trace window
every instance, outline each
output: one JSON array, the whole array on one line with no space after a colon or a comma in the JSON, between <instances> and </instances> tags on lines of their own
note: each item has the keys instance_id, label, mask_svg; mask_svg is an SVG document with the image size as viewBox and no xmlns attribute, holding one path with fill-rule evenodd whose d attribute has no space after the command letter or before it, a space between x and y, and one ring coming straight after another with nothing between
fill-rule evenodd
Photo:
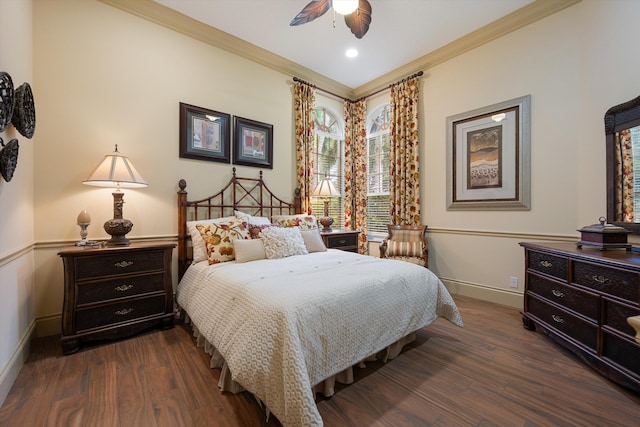
<instances>
[{"instance_id":1,"label":"window","mask_svg":"<svg viewBox=\"0 0 640 427\"><path fill-rule=\"evenodd\" d=\"M389 189L389 155L390 133L390 104L384 104L373 111L367 122L367 223L369 238L384 238L387 234L387 226L390 222Z\"/></svg>"},{"instance_id":2,"label":"window","mask_svg":"<svg viewBox=\"0 0 640 427\"><path fill-rule=\"evenodd\" d=\"M337 116L323 107L319 107L314 110L315 116L315 121L313 155L314 166L313 189L324 177L329 177L338 191L342 194L344 193L344 146L343 129L338 121ZM329 214L334 220L332 227L341 228L344 223L344 198L341 196L329 198ZM317 218L324 216L324 199L319 197L313 197L311 203L314 214Z\"/></svg>"}]
</instances>

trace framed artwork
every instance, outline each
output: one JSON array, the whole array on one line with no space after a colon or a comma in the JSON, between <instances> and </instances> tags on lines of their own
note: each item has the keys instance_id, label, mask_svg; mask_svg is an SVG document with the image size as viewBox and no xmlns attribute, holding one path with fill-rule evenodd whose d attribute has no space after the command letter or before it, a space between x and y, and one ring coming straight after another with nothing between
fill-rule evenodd
<instances>
[{"instance_id":1,"label":"framed artwork","mask_svg":"<svg viewBox=\"0 0 640 427\"><path fill-rule=\"evenodd\" d=\"M180 103L180 157L185 158L203 160L226 163L230 163L230 123L231 115L183 103Z\"/></svg>"},{"instance_id":2,"label":"framed artwork","mask_svg":"<svg viewBox=\"0 0 640 427\"><path fill-rule=\"evenodd\" d=\"M447 210L530 210L530 95L521 97L453 116L447 118Z\"/></svg>"},{"instance_id":3,"label":"framed artwork","mask_svg":"<svg viewBox=\"0 0 640 427\"><path fill-rule=\"evenodd\" d=\"M266 168L273 169L273 125L239 117L234 117L234 141L233 164Z\"/></svg>"}]
</instances>

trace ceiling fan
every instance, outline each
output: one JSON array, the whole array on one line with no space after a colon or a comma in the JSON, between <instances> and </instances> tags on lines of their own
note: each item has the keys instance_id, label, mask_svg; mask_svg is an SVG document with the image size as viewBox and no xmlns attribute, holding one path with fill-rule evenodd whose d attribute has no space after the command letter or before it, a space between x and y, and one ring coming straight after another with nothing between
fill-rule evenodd
<instances>
[{"instance_id":1,"label":"ceiling fan","mask_svg":"<svg viewBox=\"0 0 640 427\"><path fill-rule=\"evenodd\" d=\"M313 0L303 8L290 22L290 26L298 26L310 22L323 15L333 6L335 12L345 15L345 22L357 39L361 39L367 32L371 21L372 9L368 0ZM341 10L342 3L352 3L352 6L345 12Z\"/></svg>"}]
</instances>

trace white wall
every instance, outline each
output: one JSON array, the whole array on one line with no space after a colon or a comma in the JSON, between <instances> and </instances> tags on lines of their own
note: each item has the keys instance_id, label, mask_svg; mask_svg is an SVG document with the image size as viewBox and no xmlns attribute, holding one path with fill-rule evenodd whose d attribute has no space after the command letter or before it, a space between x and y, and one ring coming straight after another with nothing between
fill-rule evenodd
<instances>
[{"instance_id":1,"label":"white wall","mask_svg":"<svg viewBox=\"0 0 640 427\"><path fill-rule=\"evenodd\" d=\"M30 336L33 330L35 317L34 306L34 285L33 272L34 268L33 245L34 241L33 222L33 187L34 183L33 170L34 146L39 143L37 121L35 136L30 140L21 136L11 124L0 135L5 144L16 137L19 142L19 153L17 167L11 182L0 179L0 404L3 402L28 353ZM15 89L24 82L30 83L36 99L36 114L38 114L37 98L39 89L32 82L32 1L4 0L0 2L0 70L10 74Z\"/></svg>"}]
</instances>

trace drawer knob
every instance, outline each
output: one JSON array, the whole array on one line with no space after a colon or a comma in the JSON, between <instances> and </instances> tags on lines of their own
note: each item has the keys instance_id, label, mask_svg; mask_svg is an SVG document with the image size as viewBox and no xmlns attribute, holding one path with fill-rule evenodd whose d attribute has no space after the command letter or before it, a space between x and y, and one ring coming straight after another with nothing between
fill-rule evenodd
<instances>
[{"instance_id":1,"label":"drawer knob","mask_svg":"<svg viewBox=\"0 0 640 427\"><path fill-rule=\"evenodd\" d=\"M559 323L563 323L564 321L564 319L563 318L559 316L554 314L553 316L552 314L552 318L555 322Z\"/></svg>"},{"instance_id":2,"label":"drawer knob","mask_svg":"<svg viewBox=\"0 0 640 427\"><path fill-rule=\"evenodd\" d=\"M544 260L539 262L540 265L545 268L549 268L553 267L553 264L551 262Z\"/></svg>"},{"instance_id":3,"label":"drawer knob","mask_svg":"<svg viewBox=\"0 0 640 427\"><path fill-rule=\"evenodd\" d=\"M602 284L608 283L609 279L603 276L594 275L592 278L595 282Z\"/></svg>"},{"instance_id":4,"label":"drawer knob","mask_svg":"<svg viewBox=\"0 0 640 427\"><path fill-rule=\"evenodd\" d=\"M126 285L121 285L114 288L117 291L123 292L129 290L133 288L133 285L129 284L124 284Z\"/></svg>"},{"instance_id":5,"label":"drawer knob","mask_svg":"<svg viewBox=\"0 0 640 427\"><path fill-rule=\"evenodd\" d=\"M564 293L558 290L554 289L553 288L552 293L553 295L560 298L564 297Z\"/></svg>"},{"instance_id":6,"label":"drawer knob","mask_svg":"<svg viewBox=\"0 0 640 427\"><path fill-rule=\"evenodd\" d=\"M122 316L130 314L134 310L131 308L125 308L127 309L122 309L115 312L116 315L118 315Z\"/></svg>"},{"instance_id":7,"label":"drawer knob","mask_svg":"<svg viewBox=\"0 0 640 427\"><path fill-rule=\"evenodd\" d=\"M125 268L130 266L134 264L133 263L132 261L121 261L114 264L115 266L121 268Z\"/></svg>"}]
</instances>

